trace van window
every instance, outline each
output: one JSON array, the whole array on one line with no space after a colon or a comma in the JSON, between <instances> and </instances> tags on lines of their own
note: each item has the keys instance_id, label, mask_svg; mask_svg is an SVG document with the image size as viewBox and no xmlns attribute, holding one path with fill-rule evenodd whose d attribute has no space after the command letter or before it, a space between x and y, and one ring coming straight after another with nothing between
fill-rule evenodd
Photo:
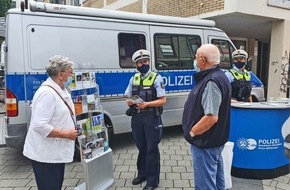
<instances>
[{"instance_id":1,"label":"van window","mask_svg":"<svg viewBox=\"0 0 290 190\"><path fill-rule=\"evenodd\" d=\"M159 34L155 34L154 38L155 58L155 68L159 70L168 70L168 69L172 70L193 69L193 62L196 51L201 45L201 40L200 36L194 35L185 35Z\"/></svg>"},{"instance_id":2,"label":"van window","mask_svg":"<svg viewBox=\"0 0 290 190\"><path fill-rule=\"evenodd\" d=\"M229 41L225 40L217 39L213 39L212 38L211 43L217 46L220 51L221 56L220 57L220 67L223 69L230 69L231 67L232 58L231 57L231 53L235 50L234 48Z\"/></svg>"},{"instance_id":3,"label":"van window","mask_svg":"<svg viewBox=\"0 0 290 190\"><path fill-rule=\"evenodd\" d=\"M118 36L119 49L119 53L120 67L123 68L135 68L135 65L133 61L132 60L132 56L134 52L140 49L146 49L145 35L143 34L134 34L124 33L120 33Z\"/></svg>"}]
</instances>

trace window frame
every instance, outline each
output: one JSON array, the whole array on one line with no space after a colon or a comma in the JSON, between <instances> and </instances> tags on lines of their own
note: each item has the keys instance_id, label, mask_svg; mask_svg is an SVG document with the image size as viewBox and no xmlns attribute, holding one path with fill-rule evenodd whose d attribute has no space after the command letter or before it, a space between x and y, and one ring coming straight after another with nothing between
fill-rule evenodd
<instances>
[{"instance_id":1,"label":"window frame","mask_svg":"<svg viewBox=\"0 0 290 190\"><path fill-rule=\"evenodd\" d=\"M120 68L128 69L135 68L136 68L135 63L131 60L133 53L140 49L146 49L146 35L143 33L132 33L120 32L118 35L118 48L119 64ZM133 36L137 36L137 38L133 39L133 38L130 39L128 38ZM127 45L125 44L130 42L132 46L131 47L127 44ZM129 50L127 49L128 54L127 52L126 54L126 47L129 48ZM140 46L133 46L137 44ZM122 60L126 60L124 61L122 63ZM138 38L138 42L136 39ZM130 47L131 48L133 49L130 50Z\"/></svg>"},{"instance_id":2,"label":"window frame","mask_svg":"<svg viewBox=\"0 0 290 190\"><path fill-rule=\"evenodd\" d=\"M212 44L216 46L217 46L217 47L220 51L221 56L220 63L219 65L221 69L231 69L232 67L232 55L231 57L233 50L234 52L235 48L231 42L229 40L217 38L212 38L210 42ZM218 43L214 43L214 41L218 41L220 42L227 43L228 58L228 62L226 63L222 63L222 58L225 54L222 49L222 47L218 44L222 44L221 43L217 44Z\"/></svg>"},{"instance_id":3,"label":"window frame","mask_svg":"<svg viewBox=\"0 0 290 190\"><path fill-rule=\"evenodd\" d=\"M200 35L196 34L183 34L161 33L156 33L153 37L154 41L155 63L155 68L158 70L186 70L193 69L193 64L195 57L195 53L197 53L193 51L192 45L196 45L194 44L189 41L194 39L199 41L197 43L199 48L202 44L202 38ZM162 50L161 45L167 45L171 46L173 53L172 55L168 55L164 54L162 56ZM171 42L171 44L161 44L158 40L163 37L164 38L169 38L168 42ZM189 52L189 56L181 56L180 51L181 53L181 47L186 47L185 51ZM162 60L162 59L170 61L172 61L175 66L169 67L168 68L168 63ZM182 44L181 43L182 38L186 39L186 43ZM177 59L175 64L174 62L174 58L175 59ZM190 58L190 60L186 60L186 58ZM160 50L157 49L159 48Z\"/></svg>"}]
</instances>

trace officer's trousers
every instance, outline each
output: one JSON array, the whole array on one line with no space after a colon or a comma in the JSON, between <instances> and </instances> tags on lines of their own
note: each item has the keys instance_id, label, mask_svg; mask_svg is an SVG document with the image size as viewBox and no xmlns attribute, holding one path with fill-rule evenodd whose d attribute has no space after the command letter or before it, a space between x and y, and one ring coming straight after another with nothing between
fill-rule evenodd
<instances>
[{"instance_id":1,"label":"officer's trousers","mask_svg":"<svg viewBox=\"0 0 290 190\"><path fill-rule=\"evenodd\" d=\"M32 160L31 159L33 169L35 176L36 181L38 189L39 190L61 190L63 182L64 177L65 165L64 163L43 163Z\"/></svg>"},{"instance_id":2,"label":"officer's trousers","mask_svg":"<svg viewBox=\"0 0 290 190\"><path fill-rule=\"evenodd\" d=\"M160 141L163 134L163 128L161 118L161 116L155 116L155 112L140 112L142 113L137 113L132 116L131 124L133 137L136 143L137 149L138 147L139 152L137 160L137 167L138 173L137 177L141 179L147 179L147 185L153 186L157 186L159 184L160 166L160 155L158 145Z\"/></svg>"}]
</instances>

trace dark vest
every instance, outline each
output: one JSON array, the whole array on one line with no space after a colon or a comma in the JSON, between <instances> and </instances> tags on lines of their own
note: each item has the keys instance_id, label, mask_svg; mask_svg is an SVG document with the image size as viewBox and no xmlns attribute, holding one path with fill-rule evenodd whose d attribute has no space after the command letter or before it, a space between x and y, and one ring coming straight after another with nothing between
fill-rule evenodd
<instances>
[{"instance_id":1,"label":"dark vest","mask_svg":"<svg viewBox=\"0 0 290 190\"><path fill-rule=\"evenodd\" d=\"M136 73L134 76L132 83L132 95L137 95L145 101L147 102L152 101L157 99L157 95L156 90L154 87L154 82L158 74L154 72L150 72L148 76L144 79L142 81L141 76L141 74L140 73Z\"/></svg>"},{"instance_id":2,"label":"dark vest","mask_svg":"<svg viewBox=\"0 0 290 190\"><path fill-rule=\"evenodd\" d=\"M238 101L247 101L251 94L251 90L252 88L250 80L250 73L245 70L243 75L234 69L231 69L230 71L234 78L234 80L231 85L232 87L232 98L234 98Z\"/></svg>"},{"instance_id":3,"label":"dark vest","mask_svg":"<svg viewBox=\"0 0 290 190\"><path fill-rule=\"evenodd\" d=\"M230 98L231 90L231 86L228 79L222 70L218 67L206 70L197 73L194 77L197 83L196 84L190 93L184 107L182 122L183 132L184 137L189 143L194 145L200 148L211 148L218 147L225 144L228 140L229 136L230 124L230 108L231 96ZM208 81L213 81L216 83L222 94L222 99L218 115L218 121L207 131L200 135L196 135L193 139L189 134L191 129L204 115L204 111L201 103L202 99L202 95Z\"/></svg>"}]
</instances>

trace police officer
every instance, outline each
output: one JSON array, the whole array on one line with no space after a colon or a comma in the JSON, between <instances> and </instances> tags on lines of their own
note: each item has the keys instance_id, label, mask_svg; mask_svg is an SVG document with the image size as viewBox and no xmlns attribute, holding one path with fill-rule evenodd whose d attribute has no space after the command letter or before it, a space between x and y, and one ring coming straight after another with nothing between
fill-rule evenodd
<instances>
[{"instance_id":1,"label":"police officer","mask_svg":"<svg viewBox=\"0 0 290 190\"><path fill-rule=\"evenodd\" d=\"M248 56L247 52L241 49L237 49L239 50L235 50L232 54L233 62L233 68L225 72L231 84L232 88L232 102L242 101L245 102L252 102L251 92L252 88L250 80L251 80L251 76L250 74L245 68L247 61Z\"/></svg>"},{"instance_id":2,"label":"police officer","mask_svg":"<svg viewBox=\"0 0 290 190\"><path fill-rule=\"evenodd\" d=\"M136 178L132 182L133 185L138 185L147 180L147 183L143 190L153 190L159 185L160 165L160 155L158 145L161 139L162 133L162 124L161 117L162 111L161 107L166 103L165 90L163 81L160 75L150 70L150 53L146 50L142 49L137 51L132 55L132 59L135 64L138 71L130 80L127 88L125 92L125 96L131 97L135 95L139 96L144 101L141 103L135 103L131 98L127 99L127 106L134 107L135 111L132 115L131 122L132 134L139 152L137 160L137 167L138 173Z\"/></svg>"}]
</instances>

